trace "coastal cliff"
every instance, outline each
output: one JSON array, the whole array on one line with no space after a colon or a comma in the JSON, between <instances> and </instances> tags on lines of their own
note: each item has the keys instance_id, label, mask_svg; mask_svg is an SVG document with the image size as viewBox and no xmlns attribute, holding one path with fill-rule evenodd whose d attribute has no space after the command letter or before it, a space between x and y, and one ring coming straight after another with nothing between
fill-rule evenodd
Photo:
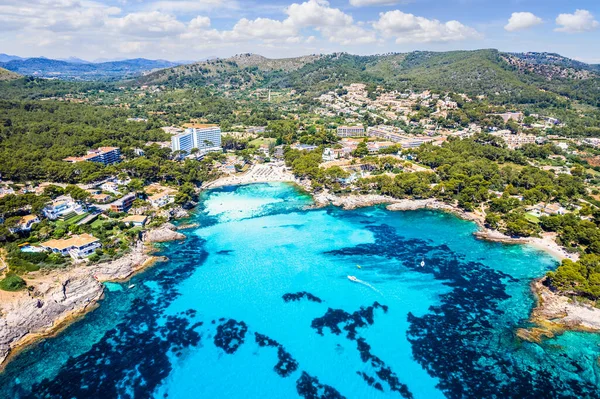
<instances>
[{"instance_id":1,"label":"coastal cliff","mask_svg":"<svg viewBox=\"0 0 600 399\"><path fill-rule=\"evenodd\" d=\"M547 278L534 280L531 284L531 288L536 298L536 306L531 313L530 321L536 326L528 329L518 329L516 333L518 337L525 340L539 343L544 337L549 338L567 331L600 332L600 309L591 306L587 304L577 303L570 298L552 291L547 285Z\"/></svg>"},{"instance_id":2,"label":"coastal cliff","mask_svg":"<svg viewBox=\"0 0 600 399\"><path fill-rule=\"evenodd\" d=\"M103 296L104 288L102 282L124 280L160 259L150 254L152 249L143 242L138 242L127 255L113 261L91 265L81 264L67 271L36 272L27 276L27 280L32 290L13 293L1 292L0 297L0 363L4 364L13 352L39 339L53 334L71 321L76 319L92 309ZM168 224L157 229L149 231L146 236L146 243L163 242L184 239L184 235L172 230L175 226Z\"/></svg>"}]
</instances>

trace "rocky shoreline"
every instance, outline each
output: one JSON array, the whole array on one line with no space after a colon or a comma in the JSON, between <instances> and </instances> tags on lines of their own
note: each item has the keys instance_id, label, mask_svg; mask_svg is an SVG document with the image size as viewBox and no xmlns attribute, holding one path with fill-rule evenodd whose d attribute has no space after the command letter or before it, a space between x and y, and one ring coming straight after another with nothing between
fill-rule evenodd
<instances>
[{"instance_id":1,"label":"rocky shoreline","mask_svg":"<svg viewBox=\"0 0 600 399\"><path fill-rule=\"evenodd\" d=\"M386 208L392 211L413 211L423 209L439 210L452 213L462 219L475 222L480 228L474 235L477 239L508 244L526 244L548 253L559 261L565 259L578 260L579 256L575 254L570 254L555 241L555 235L547 234L539 238L517 238L508 236L498 231L486 228L484 224L485 217L481 214L472 212L467 212L455 206L433 199L414 200L406 199L397 199L390 197L378 195L354 195L343 197L336 196L330 193L323 192L314 195L316 206L321 207L329 205L339 206L345 209L353 209L381 204L388 204ZM516 333L521 339L539 343L544 337L549 338L568 330L577 331L600 332L600 310L590 306L573 302L570 298L556 294L543 284L544 279L532 281L532 290L538 301L536 308L532 311L531 322L538 326L528 329L518 329Z\"/></svg>"},{"instance_id":2,"label":"rocky shoreline","mask_svg":"<svg viewBox=\"0 0 600 399\"><path fill-rule=\"evenodd\" d=\"M547 285L547 278L534 280L531 284L531 288L536 298L536 306L531 313L530 322L536 326L528 329L522 328L517 330L516 335L520 338L527 341L539 343L545 338L551 338L566 331L600 332L600 309L594 307L588 304L584 304L578 303L567 297L553 292Z\"/></svg>"},{"instance_id":3,"label":"rocky shoreline","mask_svg":"<svg viewBox=\"0 0 600 399\"><path fill-rule=\"evenodd\" d=\"M139 242L123 257L113 261L90 265L85 264L76 266L69 270L31 273L27 278L29 285L35 288L31 291L23 291L12 293L4 293L0 307L0 364L3 368L8 360L21 349L38 340L55 334L63 328L95 308L103 297L104 289L102 282L127 280L133 275L157 262L165 259L154 256L152 243L184 239L184 235L175 231L173 224L166 224L159 228L148 232L143 242Z\"/></svg>"},{"instance_id":4,"label":"rocky shoreline","mask_svg":"<svg viewBox=\"0 0 600 399\"><path fill-rule=\"evenodd\" d=\"M177 232L177 227L170 223L164 223L160 228L151 230L146 233L145 240L152 243L159 243L173 241L182 240L186 238L184 234Z\"/></svg>"},{"instance_id":5,"label":"rocky shoreline","mask_svg":"<svg viewBox=\"0 0 600 399\"><path fill-rule=\"evenodd\" d=\"M150 244L185 239L185 235L177 231L177 227L169 222L144 234L144 242L140 242L124 257L114 261L88 266L79 266L68 271L52 272L46 274L34 273L28 277L29 283L36 288L31 292L10 293L11 301L0 300L0 367L4 366L9 358L22 348L40 339L54 334L95 307L103 296L104 286L100 283L108 281L123 281L160 259L152 255L152 248ZM439 210L452 213L461 218L477 223L481 229L474 234L478 239L513 244L532 244L561 258L560 248L553 240L541 239L516 239L484 227L484 216L474 212L466 212L456 206L433 199L414 200L393 198L381 195L360 195L338 196L326 191L314 194L303 182L294 181L313 195L316 208L332 205L349 209L385 204L389 211L411 211L423 209ZM551 337L567 329L600 332L600 310L571 303L568 298L554 294L537 279L531 286L538 299L538 305L532 313L532 321L540 327L517 330L517 336L537 343L544 337Z\"/></svg>"},{"instance_id":6,"label":"rocky shoreline","mask_svg":"<svg viewBox=\"0 0 600 399\"><path fill-rule=\"evenodd\" d=\"M477 239L508 244L527 244L550 254L558 260L570 259L575 261L579 258L577 254L569 254L561 246L556 243L555 238L552 234L546 234L540 238L518 238L508 236L496 230L489 229L485 225L485 215L479 212L467 212L455 205L446 203L435 199L397 199L389 196L368 194L360 195L339 196L325 191L318 193L312 193L317 208L331 205L341 207L348 210L377 205L386 204L386 209L393 211L438 210L451 213L464 220L472 221L478 225L479 230L473 234ZM304 189L311 193L311 189L302 184Z\"/></svg>"}]
</instances>

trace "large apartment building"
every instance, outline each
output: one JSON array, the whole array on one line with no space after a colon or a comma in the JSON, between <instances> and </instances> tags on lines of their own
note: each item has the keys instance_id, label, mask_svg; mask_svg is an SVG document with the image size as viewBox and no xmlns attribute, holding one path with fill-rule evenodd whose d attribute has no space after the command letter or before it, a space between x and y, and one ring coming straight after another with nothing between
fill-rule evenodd
<instances>
[{"instance_id":1,"label":"large apartment building","mask_svg":"<svg viewBox=\"0 0 600 399\"><path fill-rule=\"evenodd\" d=\"M339 126L337 129L337 133L338 137L343 137L341 138L350 137L364 137L365 135L365 130L363 126Z\"/></svg>"},{"instance_id":2,"label":"large apartment building","mask_svg":"<svg viewBox=\"0 0 600 399\"><path fill-rule=\"evenodd\" d=\"M408 136L403 135L404 131L394 126L378 125L379 126L369 127L367 132L368 136L375 137L390 141L397 143L408 139Z\"/></svg>"},{"instance_id":3,"label":"large apartment building","mask_svg":"<svg viewBox=\"0 0 600 399\"><path fill-rule=\"evenodd\" d=\"M126 212L130 209L133 204L134 200L135 202L136 197L135 193L130 193L116 201L110 204L110 210L113 212L121 213Z\"/></svg>"},{"instance_id":4,"label":"large apartment building","mask_svg":"<svg viewBox=\"0 0 600 399\"><path fill-rule=\"evenodd\" d=\"M182 151L189 154L195 148L199 149L202 152L210 152L218 150L221 150L221 128L217 125L195 124L188 128L183 133L172 136L171 144L172 151Z\"/></svg>"},{"instance_id":5,"label":"large apartment building","mask_svg":"<svg viewBox=\"0 0 600 399\"><path fill-rule=\"evenodd\" d=\"M94 150L89 150L87 154L83 156L79 157L69 157L63 160L72 163L87 161L101 163L107 165L120 162L121 156L120 148L116 147L101 147Z\"/></svg>"}]
</instances>

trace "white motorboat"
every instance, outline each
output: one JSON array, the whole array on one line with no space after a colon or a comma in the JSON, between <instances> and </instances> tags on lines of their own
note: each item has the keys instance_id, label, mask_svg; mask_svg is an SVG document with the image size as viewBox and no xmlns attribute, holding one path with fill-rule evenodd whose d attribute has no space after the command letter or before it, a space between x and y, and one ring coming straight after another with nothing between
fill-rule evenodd
<instances>
[{"instance_id":1,"label":"white motorboat","mask_svg":"<svg viewBox=\"0 0 600 399\"><path fill-rule=\"evenodd\" d=\"M354 276L352 276L348 275L347 278L351 281L356 282L360 281Z\"/></svg>"}]
</instances>

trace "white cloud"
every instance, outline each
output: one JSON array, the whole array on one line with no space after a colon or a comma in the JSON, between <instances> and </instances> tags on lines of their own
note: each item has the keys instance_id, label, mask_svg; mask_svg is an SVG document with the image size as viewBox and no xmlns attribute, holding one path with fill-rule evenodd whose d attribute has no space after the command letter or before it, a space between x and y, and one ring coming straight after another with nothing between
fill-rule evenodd
<instances>
[{"instance_id":1,"label":"white cloud","mask_svg":"<svg viewBox=\"0 0 600 399\"><path fill-rule=\"evenodd\" d=\"M385 13L381 13L379 20L373 23L374 28L386 37L395 37L398 44L403 43L419 43L456 41L470 39L478 39L482 36L474 29L454 20L443 23L435 19L429 19L402 12L398 10L394 10Z\"/></svg>"},{"instance_id":2,"label":"white cloud","mask_svg":"<svg viewBox=\"0 0 600 399\"><path fill-rule=\"evenodd\" d=\"M310 27L320 32L328 41L346 45L371 43L376 40L375 33L367 30L361 27L354 21L353 17L336 8L331 8L328 1L322 0L309 0L301 4L295 3L289 6L286 10L288 17L286 21L298 29Z\"/></svg>"},{"instance_id":3,"label":"white cloud","mask_svg":"<svg viewBox=\"0 0 600 399\"><path fill-rule=\"evenodd\" d=\"M586 10L577 9L574 14L560 14L556 19L556 24L560 26L554 30L558 32L579 33L594 30L598 28L599 24L595 19L592 13Z\"/></svg>"},{"instance_id":4,"label":"white cloud","mask_svg":"<svg viewBox=\"0 0 600 399\"><path fill-rule=\"evenodd\" d=\"M119 44L118 48L118 52L127 54L130 53L139 53L146 49L148 47L148 43L139 41L128 41Z\"/></svg>"},{"instance_id":5,"label":"white cloud","mask_svg":"<svg viewBox=\"0 0 600 399\"><path fill-rule=\"evenodd\" d=\"M288 20L280 21L267 18L258 18L254 20L250 20L243 18L237 22L233 29L233 33L241 38L280 39L289 39L297 35L297 28Z\"/></svg>"},{"instance_id":6,"label":"white cloud","mask_svg":"<svg viewBox=\"0 0 600 399\"><path fill-rule=\"evenodd\" d=\"M180 36L185 39L206 40L225 43L238 43L259 40L265 43L272 44L276 42L289 44L300 43L304 40L301 33L306 29L312 29L318 31L328 41L345 45L372 43L376 40L375 32L367 30L357 25L352 17L338 9L330 7L328 2L324 0L309 0L302 3L291 4L285 11L287 18L283 20L278 20L267 18L258 18L251 20L244 18L240 19L230 31L205 30L206 26L196 27L190 23L191 32L185 32ZM315 41L314 37L308 41Z\"/></svg>"},{"instance_id":7,"label":"white cloud","mask_svg":"<svg viewBox=\"0 0 600 399\"><path fill-rule=\"evenodd\" d=\"M63 32L100 27L108 17L119 14L121 10L116 7L111 7L96 2L72 0L36 0L25 3L15 0L4 0L0 6L0 31L21 28L22 30L43 29L55 32Z\"/></svg>"},{"instance_id":8,"label":"white cloud","mask_svg":"<svg viewBox=\"0 0 600 399\"><path fill-rule=\"evenodd\" d=\"M289 6L286 10L290 20L295 26L307 26L320 27L345 26L350 24L354 21L351 16L344 13L341 10L329 7L329 3L324 0L310 0L300 4L296 3Z\"/></svg>"},{"instance_id":9,"label":"white cloud","mask_svg":"<svg viewBox=\"0 0 600 399\"><path fill-rule=\"evenodd\" d=\"M511 15L507 25L503 28L510 32L531 28L532 27L543 23L543 20L530 12L516 12Z\"/></svg>"},{"instance_id":10,"label":"white cloud","mask_svg":"<svg viewBox=\"0 0 600 399\"><path fill-rule=\"evenodd\" d=\"M382 6L389 5L406 4L410 2L410 0L349 0L349 1L351 5L356 7L369 6Z\"/></svg>"},{"instance_id":11,"label":"white cloud","mask_svg":"<svg viewBox=\"0 0 600 399\"><path fill-rule=\"evenodd\" d=\"M171 13L193 13L203 11L207 11L222 8L231 9L235 9L239 8L237 1L231 0L184 0L162 1L163 0L149 3L148 8L151 10L161 11Z\"/></svg>"},{"instance_id":12,"label":"white cloud","mask_svg":"<svg viewBox=\"0 0 600 399\"><path fill-rule=\"evenodd\" d=\"M144 37L148 36L153 37L163 37L177 34L183 32L186 28L185 24L179 21L174 16L155 11L150 12L144 12L132 13L120 18L112 18L107 21L107 26L115 29L124 34Z\"/></svg>"},{"instance_id":13,"label":"white cloud","mask_svg":"<svg viewBox=\"0 0 600 399\"><path fill-rule=\"evenodd\" d=\"M202 29L207 28L211 26L211 21L209 17L201 16L197 16L196 18L192 19L188 25L190 29Z\"/></svg>"}]
</instances>

